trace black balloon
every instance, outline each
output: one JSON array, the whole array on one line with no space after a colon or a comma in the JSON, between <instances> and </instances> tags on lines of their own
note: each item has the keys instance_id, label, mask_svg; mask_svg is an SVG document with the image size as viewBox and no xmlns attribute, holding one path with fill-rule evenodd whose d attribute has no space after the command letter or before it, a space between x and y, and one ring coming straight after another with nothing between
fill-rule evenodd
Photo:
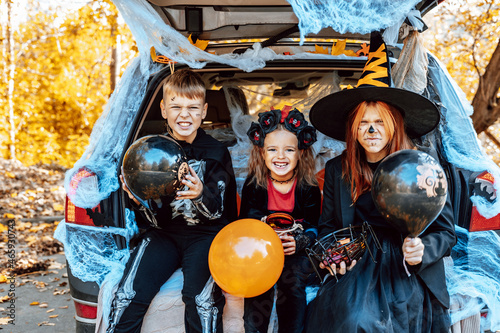
<instances>
[{"instance_id":1,"label":"black balloon","mask_svg":"<svg viewBox=\"0 0 500 333\"><path fill-rule=\"evenodd\" d=\"M372 197L379 211L387 221L405 235L415 237L422 233L437 217L444 207L447 196L447 182L444 171L438 162L429 154L416 150L401 150L388 156L380 163L375 172L372 183Z\"/></svg>"},{"instance_id":2,"label":"black balloon","mask_svg":"<svg viewBox=\"0 0 500 333\"><path fill-rule=\"evenodd\" d=\"M177 191L183 187L181 182L189 170L186 156L181 146L175 140L163 135L149 135L141 138L135 141L128 149L125 154L122 165L122 172L125 183L137 200L146 207L155 210L162 207L162 205L173 200Z\"/></svg>"}]
</instances>

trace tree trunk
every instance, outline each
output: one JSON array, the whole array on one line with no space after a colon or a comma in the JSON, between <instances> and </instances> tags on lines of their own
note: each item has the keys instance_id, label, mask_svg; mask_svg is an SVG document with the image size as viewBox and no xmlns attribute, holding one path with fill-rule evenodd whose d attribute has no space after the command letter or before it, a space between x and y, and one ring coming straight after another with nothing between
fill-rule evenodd
<instances>
[{"instance_id":1,"label":"tree trunk","mask_svg":"<svg viewBox=\"0 0 500 333\"><path fill-rule=\"evenodd\" d=\"M6 0L7 8L7 20L6 35L7 43L7 59L6 63L8 72L8 80L7 99L9 119L9 136L10 140L9 145L9 150L10 154L9 159L16 160L15 140L16 142L16 132L14 116L14 107L13 102L15 69L14 48L13 21L12 14L12 0Z\"/></svg>"},{"instance_id":2,"label":"tree trunk","mask_svg":"<svg viewBox=\"0 0 500 333\"><path fill-rule=\"evenodd\" d=\"M119 79L121 57L120 59L121 51L121 36L117 32L118 29L117 24L117 20L115 19L112 25L111 30L111 37L115 39L115 43L112 48L112 52L111 57L112 57L110 67L110 96L114 90Z\"/></svg>"},{"instance_id":3,"label":"tree trunk","mask_svg":"<svg viewBox=\"0 0 500 333\"><path fill-rule=\"evenodd\" d=\"M471 118L475 129L478 134L486 130L490 126L494 124L500 117L500 108L498 95L500 87L500 39L496 48L484 73L480 78L478 88L472 102L474 112Z\"/></svg>"},{"instance_id":4,"label":"tree trunk","mask_svg":"<svg viewBox=\"0 0 500 333\"><path fill-rule=\"evenodd\" d=\"M2 62L2 73L1 82L5 83L8 82L7 66L6 62L7 56L7 23L5 18L4 20L4 13L7 11L3 8L6 6L2 0L0 0L0 13L1 35L1 41L2 41L0 58ZM3 108L5 108L7 104L6 100L7 100L7 89L0 89L0 111L3 117ZM0 137L0 141L4 139L3 137ZM0 125L4 125L3 120ZM1 147L3 150L3 142ZM4 140L7 142L7 139Z\"/></svg>"}]
</instances>

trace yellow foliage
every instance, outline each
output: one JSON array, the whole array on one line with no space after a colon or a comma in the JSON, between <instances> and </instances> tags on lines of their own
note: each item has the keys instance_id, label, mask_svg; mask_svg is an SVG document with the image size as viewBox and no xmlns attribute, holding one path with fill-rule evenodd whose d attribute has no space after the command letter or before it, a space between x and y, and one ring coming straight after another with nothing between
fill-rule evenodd
<instances>
[{"instance_id":1,"label":"yellow foliage","mask_svg":"<svg viewBox=\"0 0 500 333\"><path fill-rule=\"evenodd\" d=\"M426 47L444 63L450 74L465 93L471 103L479 83L479 74L483 74L494 50L499 43L498 36L500 29L500 21L492 18L500 16L500 0L461 0L457 3L444 2L429 14L425 18L430 28L423 34Z\"/></svg>"},{"instance_id":2,"label":"yellow foliage","mask_svg":"<svg viewBox=\"0 0 500 333\"><path fill-rule=\"evenodd\" d=\"M21 23L14 35L14 44L16 57L15 72L15 89L12 98L15 108L15 146L17 159L27 165L39 163L49 164L53 163L68 167L72 166L76 160L80 158L89 142L89 137L94 123L102 112L111 92L110 83L111 46L116 45L116 38L111 33L112 25L117 25L117 10L110 1L94 0L74 12L40 9L35 4L27 6L26 20ZM0 103L0 155L9 158L8 111L5 103ZM120 35L122 43L122 59L131 59L137 52L129 30L125 25L118 25L115 33ZM0 91L7 91L7 82L0 80ZM5 68L7 59L0 57L0 69ZM120 64L122 72L127 65L127 60Z\"/></svg>"},{"instance_id":3,"label":"yellow foliage","mask_svg":"<svg viewBox=\"0 0 500 333\"><path fill-rule=\"evenodd\" d=\"M56 211L64 211L64 206L60 204L54 203L53 205L53 209Z\"/></svg>"},{"instance_id":4,"label":"yellow foliage","mask_svg":"<svg viewBox=\"0 0 500 333\"><path fill-rule=\"evenodd\" d=\"M188 41L195 46L202 50L205 50L207 47L209 43L209 41L207 40L202 40L198 39L194 44L192 40L191 33L188 37Z\"/></svg>"},{"instance_id":5,"label":"yellow foliage","mask_svg":"<svg viewBox=\"0 0 500 333\"><path fill-rule=\"evenodd\" d=\"M4 218L11 219L15 218L15 215L10 213L4 213L3 216Z\"/></svg>"},{"instance_id":6,"label":"yellow foliage","mask_svg":"<svg viewBox=\"0 0 500 333\"><path fill-rule=\"evenodd\" d=\"M33 232L35 233L39 231L47 229L52 227L52 225L47 223L42 223L38 225L30 228L28 231L29 232Z\"/></svg>"},{"instance_id":7,"label":"yellow foliage","mask_svg":"<svg viewBox=\"0 0 500 333\"><path fill-rule=\"evenodd\" d=\"M333 43L332 46L331 55L335 55L334 56L343 54L345 50L346 44L346 40L340 40L336 43Z\"/></svg>"},{"instance_id":8,"label":"yellow foliage","mask_svg":"<svg viewBox=\"0 0 500 333\"><path fill-rule=\"evenodd\" d=\"M16 177L13 173L7 171L6 170L5 175L7 178L15 179Z\"/></svg>"},{"instance_id":9,"label":"yellow foliage","mask_svg":"<svg viewBox=\"0 0 500 333\"><path fill-rule=\"evenodd\" d=\"M26 242L28 246L32 244L37 241L38 237L31 235L25 238L25 242ZM28 229L28 232L32 232L31 228L29 231Z\"/></svg>"},{"instance_id":10,"label":"yellow foliage","mask_svg":"<svg viewBox=\"0 0 500 333\"><path fill-rule=\"evenodd\" d=\"M315 45L315 52L313 53L324 54L328 54L328 49L327 47L323 47L316 44Z\"/></svg>"}]
</instances>

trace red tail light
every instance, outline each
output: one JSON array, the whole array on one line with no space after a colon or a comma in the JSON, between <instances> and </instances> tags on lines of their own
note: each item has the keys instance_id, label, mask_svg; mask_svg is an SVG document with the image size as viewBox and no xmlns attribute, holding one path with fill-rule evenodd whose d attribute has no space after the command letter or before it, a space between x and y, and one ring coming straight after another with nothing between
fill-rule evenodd
<instances>
[{"instance_id":1,"label":"red tail light","mask_svg":"<svg viewBox=\"0 0 500 333\"><path fill-rule=\"evenodd\" d=\"M75 206L71 201L68 196L66 196L65 209L65 222L72 223L84 225L95 226L94 222L87 212L86 209ZM70 194L74 194L79 185L82 180L90 181L95 184L96 191L98 187L97 178L96 174L86 169L80 169L78 173L74 175L70 182ZM92 212L101 212L100 205L95 206L97 207L92 208Z\"/></svg>"},{"instance_id":2,"label":"red tail light","mask_svg":"<svg viewBox=\"0 0 500 333\"><path fill-rule=\"evenodd\" d=\"M97 307L95 303L84 302L87 303L85 304L84 305L83 301L78 300L74 300L74 301L76 316L81 318L92 319L96 319L97 315Z\"/></svg>"},{"instance_id":3,"label":"red tail light","mask_svg":"<svg viewBox=\"0 0 500 333\"><path fill-rule=\"evenodd\" d=\"M472 208L471 218L469 231L500 230L500 214L497 215L489 219L486 218L479 213L475 205ZM476 178L476 183L480 183L481 188L481 192L476 194L484 197L488 200L496 198L496 194L493 185L494 181L493 176L489 173L485 171Z\"/></svg>"}]
</instances>

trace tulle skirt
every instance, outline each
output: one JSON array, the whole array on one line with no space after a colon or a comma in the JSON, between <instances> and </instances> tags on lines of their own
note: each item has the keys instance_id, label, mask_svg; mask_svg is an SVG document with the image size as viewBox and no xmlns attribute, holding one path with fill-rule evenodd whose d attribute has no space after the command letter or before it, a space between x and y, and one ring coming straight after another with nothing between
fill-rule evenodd
<instances>
[{"instance_id":1,"label":"tulle skirt","mask_svg":"<svg viewBox=\"0 0 500 333\"><path fill-rule=\"evenodd\" d=\"M403 265L403 258L400 248L388 239L381 241L381 249L377 249L373 244L368 244L374 256L375 264L367 251L354 268L341 277L338 282L333 277L320 288L316 297L309 305L306 327L306 333L341 332L381 332L385 333L394 332L420 332L424 333L433 332L448 332L449 326L449 317L447 309L435 298L416 274L407 275Z\"/></svg>"}]
</instances>

